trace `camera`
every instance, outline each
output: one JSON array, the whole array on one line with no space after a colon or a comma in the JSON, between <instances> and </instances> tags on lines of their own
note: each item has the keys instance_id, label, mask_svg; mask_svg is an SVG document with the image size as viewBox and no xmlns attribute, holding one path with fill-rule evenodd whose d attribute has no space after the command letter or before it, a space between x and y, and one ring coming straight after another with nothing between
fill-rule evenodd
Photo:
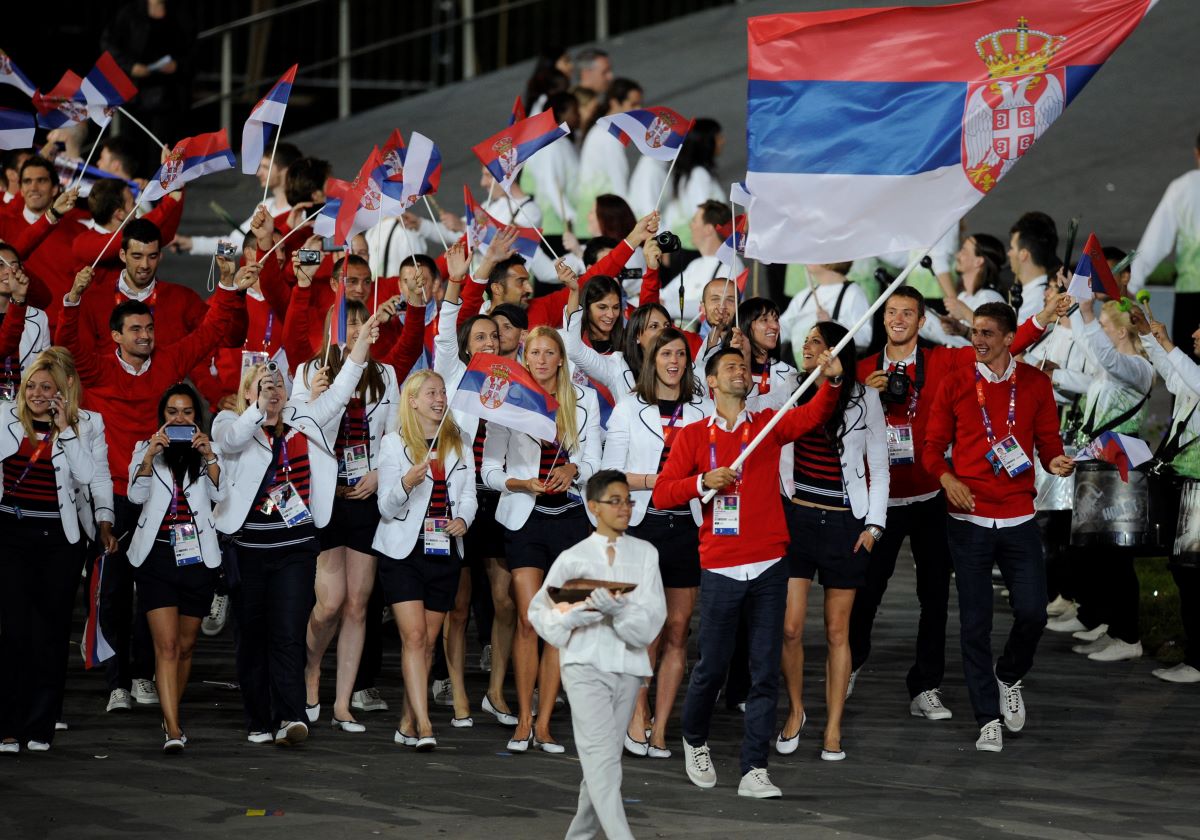
<instances>
[{"instance_id":1,"label":"camera","mask_svg":"<svg viewBox=\"0 0 1200 840\"><path fill-rule=\"evenodd\" d=\"M197 430L196 425L166 425L165 432L168 439L172 444L190 444Z\"/></svg>"},{"instance_id":2,"label":"camera","mask_svg":"<svg viewBox=\"0 0 1200 840\"><path fill-rule=\"evenodd\" d=\"M266 362L265 368L268 373L276 373L278 370L278 364L275 360L270 360Z\"/></svg>"},{"instance_id":3,"label":"camera","mask_svg":"<svg viewBox=\"0 0 1200 840\"><path fill-rule=\"evenodd\" d=\"M311 249L300 249L298 252L300 265L319 265L323 257L322 251Z\"/></svg>"},{"instance_id":4,"label":"camera","mask_svg":"<svg viewBox=\"0 0 1200 840\"><path fill-rule=\"evenodd\" d=\"M234 257L237 252L237 248L232 242L224 241L219 241L216 250L216 254L218 257L229 258Z\"/></svg>"},{"instance_id":5,"label":"camera","mask_svg":"<svg viewBox=\"0 0 1200 840\"><path fill-rule=\"evenodd\" d=\"M637 280L642 278L643 274L642 269L636 268L622 268L617 274L616 279L624 281L625 280Z\"/></svg>"},{"instance_id":6,"label":"camera","mask_svg":"<svg viewBox=\"0 0 1200 840\"><path fill-rule=\"evenodd\" d=\"M668 230L657 234L654 238L658 246L662 253L673 253L681 250L681 241L679 236Z\"/></svg>"},{"instance_id":7,"label":"camera","mask_svg":"<svg viewBox=\"0 0 1200 840\"><path fill-rule=\"evenodd\" d=\"M911 382L907 374L907 363L899 362L892 371L888 373L885 387L880 396L881 402L893 404L902 404L908 399Z\"/></svg>"}]
</instances>

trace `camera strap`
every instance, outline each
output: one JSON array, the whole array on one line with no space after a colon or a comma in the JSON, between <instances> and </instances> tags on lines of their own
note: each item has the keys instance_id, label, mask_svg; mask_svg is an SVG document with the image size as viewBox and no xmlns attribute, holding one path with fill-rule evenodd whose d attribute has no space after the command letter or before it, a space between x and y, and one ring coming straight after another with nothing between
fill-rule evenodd
<instances>
[{"instance_id":1,"label":"camera strap","mask_svg":"<svg viewBox=\"0 0 1200 840\"><path fill-rule=\"evenodd\" d=\"M923 349L918 345L914 352L914 364L915 370L912 396L909 403L908 416L910 423L916 412L917 402L925 382L925 363ZM886 358L886 347L880 351L879 360L879 370L888 372L889 366L899 364L899 362L892 362Z\"/></svg>"},{"instance_id":2,"label":"camera strap","mask_svg":"<svg viewBox=\"0 0 1200 840\"><path fill-rule=\"evenodd\" d=\"M842 316L842 301L846 299L846 292L850 287L850 280L842 280L842 288L838 290L837 300L833 301L833 309L832 316L835 321ZM817 292L817 287L815 286L808 290L808 294L804 296L804 302L799 306L802 309L807 306L809 302ZM817 299L817 306L821 306L821 301ZM716 272L713 272L713 276L716 276Z\"/></svg>"}]
</instances>

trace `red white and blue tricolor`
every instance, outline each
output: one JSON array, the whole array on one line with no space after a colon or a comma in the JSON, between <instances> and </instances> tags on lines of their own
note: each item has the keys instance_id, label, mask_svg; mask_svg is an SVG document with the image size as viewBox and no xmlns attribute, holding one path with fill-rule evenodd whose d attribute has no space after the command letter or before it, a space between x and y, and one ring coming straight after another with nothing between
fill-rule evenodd
<instances>
[{"instance_id":1,"label":"red white and blue tricolor","mask_svg":"<svg viewBox=\"0 0 1200 840\"><path fill-rule=\"evenodd\" d=\"M36 127L36 118L34 114L6 108L0 108L0 150L25 149L33 146Z\"/></svg>"},{"instance_id":2,"label":"red white and blue tricolor","mask_svg":"<svg viewBox=\"0 0 1200 840\"><path fill-rule=\"evenodd\" d=\"M341 275L338 282L338 287L330 318L330 344L344 347L348 340L348 317L345 290L345 283L348 266L348 259L343 259Z\"/></svg>"},{"instance_id":3,"label":"red white and blue tricolor","mask_svg":"<svg viewBox=\"0 0 1200 840\"><path fill-rule=\"evenodd\" d=\"M16 87L28 96L32 97L37 90L30 79L21 71L4 51L0 49L0 83Z\"/></svg>"},{"instance_id":4,"label":"red white and blue tricolor","mask_svg":"<svg viewBox=\"0 0 1200 840\"><path fill-rule=\"evenodd\" d=\"M606 130L625 145L632 143L644 155L660 161L672 161L677 157L687 134L694 122L668 107L656 106L606 116L596 121L596 127Z\"/></svg>"},{"instance_id":5,"label":"red white and blue tricolor","mask_svg":"<svg viewBox=\"0 0 1200 840\"><path fill-rule=\"evenodd\" d=\"M1077 300L1090 300L1097 294L1103 294L1114 300L1120 300L1122 295L1106 259L1101 244L1093 232L1085 244L1082 254L1074 270L1066 292Z\"/></svg>"},{"instance_id":6,"label":"red white and blue tricolor","mask_svg":"<svg viewBox=\"0 0 1200 840\"><path fill-rule=\"evenodd\" d=\"M545 111L515 123L473 147L474 153L504 191L508 191L526 161L535 153L556 140L568 135L570 131L565 123L556 124L552 111Z\"/></svg>"},{"instance_id":7,"label":"red white and blue tricolor","mask_svg":"<svg viewBox=\"0 0 1200 840\"><path fill-rule=\"evenodd\" d=\"M38 121L42 127L53 129L69 124L82 122L89 118L101 126L107 125L114 110L136 96L137 89L109 53L105 52L84 78L68 70L53 90L46 94L34 92L33 101L40 114Z\"/></svg>"},{"instance_id":8,"label":"red white and blue tricolor","mask_svg":"<svg viewBox=\"0 0 1200 840\"><path fill-rule=\"evenodd\" d=\"M67 70L52 90L45 94L35 90L32 96L32 101L38 113L37 121L39 126L51 130L67 125L85 122L90 116L80 91L83 79L71 70Z\"/></svg>"},{"instance_id":9,"label":"red white and blue tricolor","mask_svg":"<svg viewBox=\"0 0 1200 840\"><path fill-rule=\"evenodd\" d=\"M1042 135L1142 19L1155 0L1064 0L1035 4L1024 0L976 0L952 5L838 10L753 17L748 22L747 188L754 196L746 255L774 262L825 263L931 246L999 181Z\"/></svg>"},{"instance_id":10,"label":"red white and blue tricolor","mask_svg":"<svg viewBox=\"0 0 1200 840\"><path fill-rule=\"evenodd\" d=\"M481 252L489 246L497 233L506 227L493 217L475 201L468 187L464 186L464 194L467 244L469 249L476 252ZM517 227L518 233L514 248L528 266L533 262L539 247L539 233L535 228Z\"/></svg>"},{"instance_id":11,"label":"red white and blue tricolor","mask_svg":"<svg viewBox=\"0 0 1200 840\"><path fill-rule=\"evenodd\" d=\"M400 203L406 210L422 196L436 192L439 186L442 169L442 157L436 145L428 137L413 131L403 159L402 189Z\"/></svg>"},{"instance_id":12,"label":"red white and blue tricolor","mask_svg":"<svg viewBox=\"0 0 1200 840\"><path fill-rule=\"evenodd\" d=\"M526 369L516 361L492 354L476 353L472 357L451 400L451 407L466 414L484 419L546 441L553 441L557 438L556 419L558 404L554 397L541 388Z\"/></svg>"},{"instance_id":13,"label":"red white and blue tricolor","mask_svg":"<svg viewBox=\"0 0 1200 840\"><path fill-rule=\"evenodd\" d=\"M161 198L167 194L202 176L216 172L234 168L236 162L230 147L226 131L222 130L181 140L173 149L147 185L139 201L147 203Z\"/></svg>"},{"instance_id":14,"label":"red white and blue tricolor","mask_svg":"<svg viewBox=\"0 0 1200 840\"><path fill-rule=\"evenodd\" d=\"M738 214L730 224L718 227L718 232L726 237L717 250L715 255L720 262L731 266L742 257L745 249L748 219L746 214Z\"/></svg>"},{"instance_id":15,"label":"red white and blue tricolor","mask_svg":"<svg viewBox=\"0 0 1200 840\"><path fill-rule=\"evenodd\" d=\"M1110 464L1116 467L1123 482L1128 482L1129 469L1135 469L1153 457L1148 444L1139 438L1110 431L1106 431L1100 434L1076 454L1074 461L1097 460Z\"/></svg>"},{"instance_id":16,"label":"red white and blue tricolor","mask_svg":"<svg viewBox=\"0 0 1200 840\"><path fill-rule=\"evenodd\" d=\"M358 175L342 196L335 223L334 238L336 244L347 245L354 235L369 228L378 223L382 215L382 198L379 183L376 179L383 162L377 145L361 167Z\"/></svg>"},{"instance_id":17,"label":"red white and blue tricolor","mask_svg":"<svg viewBox=\"0 0 1200 840\"><path fill-rule=\"evenodd\" d=\"M267 153L273 134L282 124L298 65L293 65L255 106L245 124L242 137L242 170L244 174L255 174L262 159Z\"/></svg>"},{"instance_id":18,"label":"red white and blue tricolor","mask_svg":"<svg viewBox=\"0 0 1200 840\"><path fill-rule=\"evenodd\" d=\"M100 620L100 595L105 562L109 558L103 553L94 560L88 586L88 613L85 622L81 650L86 671L103 663L114 655L114 651L104 635Z\"/></svg>"}]
</instances>

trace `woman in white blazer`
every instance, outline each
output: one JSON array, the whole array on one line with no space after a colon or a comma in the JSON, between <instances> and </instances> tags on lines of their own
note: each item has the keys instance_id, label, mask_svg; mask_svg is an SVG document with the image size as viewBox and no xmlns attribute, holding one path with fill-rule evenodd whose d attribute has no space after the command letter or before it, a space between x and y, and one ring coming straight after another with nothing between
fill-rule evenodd
<instances>
[{"instance_id":1,"label":"woman in white blazer","mask_svg":"<svg viewBox=\"0 0 1200 840\"><path fill-rule=\"evenodd\" d=\"M221 455L227 483L225 495L215 510L218 531L232 536L240 583L230 598L241 632L237 653L237 664L250 742L292 745L307 738L305 699L306 630L319 545L317 530L329 523L337 481L336 437L329 429L353 396L365 368L370 344L379 334L373 317L358 332L352 352L329 387L312 400L288 400L280 372L260 364L248 369L243 377L235 411L222 411L213 423L213 439Z\"/></svg>"},{"instance_id":2,"label":"woman in white blazer","mask_svg":"<svg viewBox=\"0 0 1200 840\"><path fill-rule=\"evenodd\" d=\"M884 413L876 390L864 387L855 376L855 348L850 342L839 355L846 379L833 414L824 426L794 442L794 468L785 481L785 511L790 533L788 556L790 575L784 630L783 671L791 708L775 744L781 755L795 752L806 717L803 704L803 631L809 591L815 576L824 589L824 617L827 643L826 682L827 718L822 759L834 761L845 759L841 744L841 720L850 673L849 618L857 588L865 585L869 554L885 527L889 486L889 464ZM848 331L838 323L823 320L811 329L801 351L802 373L810 373L822 353L835 346Z\"/></svg>"},{"instance_id":3,"label":"woman in white blazer","mask_svg":"<svg viewBox=\"0 0 1200 840\"><path fill-rule=\"evenodd\" d=\"M212 508L224 493L220 464L204 428L203 401L187 383L178 383L165 392L158 406L159 430L148 440L137 443L129 466L128 501L143 506L126 556L133 567L139 607L146 615L156 654L155 679L163 715L164 753L182 752L187 742L179 720L179 704L190 674L192 655L203 617L209 612L221 556Z\"/></svg>"},{"instance_id":4,"label":"woman in white blazer","mask_svg":"<svg viewBox=\"0 0 1200 840\"><path fill-rule=\"evenodd\" d=\"M16 753L23 742L30 751L47 751L53 739L66 676L66 660L62 653L68 642L72 604L84 558L80 527L75 504L76 487L90 483L96 470L92 454L92 428L79 415L77 404L71 400L67 372L51 355L37 358L25 371L15 402L0 401L0 526L5 550L0 553L0 672L5 675L4 698L0 704L0 752Z\"/></svg>"},{"instance_id":5,"label":"woman in white blazer","mask_svg":"<svg viewBox=\"0 0 1200 840\"><path fill-rule=\"evenodd\" d=\"M653 487L678 429L711 415L711 403L697 391L689 345L683 333L671 326L660 332L648 353L635 394L618 404L610 416L601 468L625 472L634 504L628 533L654 545L657 550L660 573L666 593L667 619L659 638L648 648L652 668L657 657L656 714L649 738L645 736L650 715L646 688L641 690L625 739L625 749L635 755L669 759L671 753L666 744L667 726L686 667L688 629L700 582L698 527L703 518L698 500L676 510L659 510L650 505Z\"/></svg>"},{"instance_id":6,"label":"woman in white blazer","mask_svg":"<svg viewBox=\"0 0 1200 840\"><path fill-rule=\"evenodd\" d=\"M629 398L635 392L644 357L648 354L659 333L671 324L670 316L664 307L656 303L645 304L634 310L623 330L624 334L619 344L598 342L593 334L588 334L587 325L597 318L596 308L609 306L611 302L603 300L581 307L573 294L567 303L566 342L569 358L574 369L609 390L617 403ZM593 278L586 286L587 290L604 288L603 278ZM589 307L593 310L586 318Z\"/></svg>"},{"instance_id":7,"label":"woman in white blazer","mask_svg":"<svg viewBox=\"0 0 1200 840\"><path fill-rule=\"evenodd\" d=\"M385 602L391 605L402 640L405 703L394 741L426 752L437 746L429 716L427 687L434 646L440 636L445 615L455 604L463 558L463 538L476 515L474 463L469 441L449 414L445 381L434 371L424 370L411 374L401 392L398 431L385 437L381 454L378 502L381 521L372 547L380 554L379 576Z\"/></svg>"},{"instance_id":8,"label":"woman in white blazer","mask_svg":"<svg viewBox=\"0 0 1200 840\"><path fill-rule=\"evenodd\" d=\"M368 357L358 386L343 412L323 427L327 439L332 440L337 469L332 511L328 523L317 530L321 551L317 559L314 604L307 627L306 712L309 723L317 722L320 712L319 691L321 663L335 632L338 636L336 682L332 718L334 729L354 733L365 731L365 726L355 719L350 705L366 632L367 606L375 581L376 559L371 547L379 521L376 493L381 445L394 420L399 391L394 368ZM344 350L329 346L327 328L326 341L318 354L298 368L290 399L298 405L319 396L343 368ZM370 313L362 302L346 300L348 346L352 346ZM390 305L381 308L391 315Z\"/></svg>"},{"instance_id":9,"label":"woman in white blazer","mask_svg":"<svg viewBox=\"0 0 1200 840\"><path fill-rule=\"evenodd\" d=\"M516 611L511 592L512 579L504 560L504 531L494 517L500 494L484 485L480 474L487 421L459 411L452 411L454 421L470 442L474 461L478 512L464 541L464 560L454 607L445 618L444 642L447 668L451 684L454 710L452 725L458 727L474 726L465 683L466 628L472 599L472 571L483 568L491 591L493 614L490 636L490 667L488 687L481 706L502 725L514 726L517 720L503 695L516 621ZM497 322L487 315L472 315L459 324L461 304L460 289L471 264L464 242L451 247L446 257L450 275L439 314L438 331L434 340L434 369L443 379L450 394L456 390L471 358L476 353L500 354L499 328ZM490 248L497 248L503 234L499 235Z\"/></svg>"},{"instance_id":10,"label":"woman in white blazer","mask_svg":"<svg viewBox=\"0 0 1200 840\"><path fill-rule=\"evenodd\" d=\"M561 334L547 325L531 329L525 344L525 366L538 384L557 399L557 441L544 442L492 422L488 427L484 448L483 483L501 493L495 518L506 530L506 555L517 603L518 625L513 647L513 664L519 704L518 724L508 747L510 751L525 752L533 744L550 753L561 753L565 749L551 738L549 725L560 683L557 651L547 645L539 667L537 636L527 618L529 604L557 555L587 536L591 529L582 501L584 485L599 466L601 451L598 402L594 390L573 384ZM536 733L532 703L535 679L540 688Z\"/></svg>"},{"instance_id":11,"label":"woman in white blazer","mask_svg":"<svg viewBox=\"0 0 1200 840\"><path fill-rule=\"evenodd\" d=\"M0 400L15 401L23 370L44 350L50 346L51 338L46 312L27 304L29 277L22 271L18 252L8 244L0 243L0 257L6 262L0 263L0 313L3 317L3 324L0 328L0 376Z\"/></svg>"}]
</instances>

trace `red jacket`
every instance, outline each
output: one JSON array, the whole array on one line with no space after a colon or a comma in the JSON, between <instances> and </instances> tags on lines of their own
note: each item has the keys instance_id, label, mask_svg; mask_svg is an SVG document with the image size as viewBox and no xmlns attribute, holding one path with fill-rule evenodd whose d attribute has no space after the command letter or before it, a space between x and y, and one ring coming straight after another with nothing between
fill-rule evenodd
<instances>
[{"instance_id":1,"label":"red jacket","mask_svg":"<svg viewBox=\"0 0 1200 840\"><path fill-rule=\"evenodd\" d=\"M158 428L156 406L166 389L185 378L193 368L211 358L213 352L235 329L239 314L244 315L244 295L220 288L212 297L207 314L199 327L172 344L157 345L141 375L132 375L125 370L117 356L114 348L93 352L83 346L80 334L80 306L64 307L57 339L74 355L83 391L84 408L97 411L104 417L109 460L115 492L125 496L130 462L135 444L149 438Z\"/></svg>"},{"instance_id":2,"label":"red jacket","mask_svg":"<svg viewBox=\"0 0 1200 840\"><path fill-rule=\"evenodd\" d=\"M1036 491L1032 467L1012 478L1002 469L997 476L985 456L990 449L977 396L975 365L959 365L947 376L933 402L922 448L918 450L925 470L936 479L950 470L971 489L975 502L974 515L989 518L1009 518L1033 514ZM1052 459L1063 453L1058 413L1049 376L1029 365L1017 362L1015 371L1017 394L1013 432L1028 458L1038 458L1047 470ZM1007 421L1012 379L996 383L980 377L989 416L997 439L1007 436ZM953 443L952 468L945 459L944 452ZM963 512L951 506L951 512Z\"/></svg>"},{"instance_id":3,"label":"red jacket","mask_svg":"<svg viewBox=\"0 0 1200 840\"><path fill-rule=\"evenodd\" d=\"M563 311L568 301L570 290L564 287L556 291L531 300L527 310L530 329L540 325L548 325L558 329L563 328ZM579 277L580 294L589 279L596 276L616 277L633 255L633 249L626 240L622 239L613 249Z\"/></svg>"},{"instance_id":4,"label":"red jacket","mask_svg":"<svg viewBox=\"0 0 1200 840\"><path fill-rule=\"evenodd\" d=\"M839 390L826 384L809 403L789 410L766 438L751 453L744 464L741 484L739 534L735 536L714 536L712 532L712 504L704 506L704 520L700 530L700 560L702 568L710 569L731 567L783 557L790 540L778 487L780 448L822 425L834 411ZM730 433L711 419L694 422L677 432L666 463L656 482L653 494L653 507L666 510L688 503L707 492L698 489L700 476L714 467L710 458L710 430L714 430L717 453L715 466L729 466L740 453L743 440L751 441L774 415L774 409L751 414Z\"/></svg>"},{"instance_id":5,"label":"red jacket","mask_svg":"<svg viewBox=\"0 0 1200 840\"><path fill-rule=\"evenodd\" d=\"M217 348L207 367L215 368L216 372L212 377L215 389L221 394L215 399L207 394L205 396L214 407L223 397L237 394L240 386L243 351L264 351L271 357L282 347L282 319L276 318L266 301L247 295L245 299L248 324L245 340L241 346ZM202 362L201 367L207 366Z\"/></svg>"}]
</instances>

